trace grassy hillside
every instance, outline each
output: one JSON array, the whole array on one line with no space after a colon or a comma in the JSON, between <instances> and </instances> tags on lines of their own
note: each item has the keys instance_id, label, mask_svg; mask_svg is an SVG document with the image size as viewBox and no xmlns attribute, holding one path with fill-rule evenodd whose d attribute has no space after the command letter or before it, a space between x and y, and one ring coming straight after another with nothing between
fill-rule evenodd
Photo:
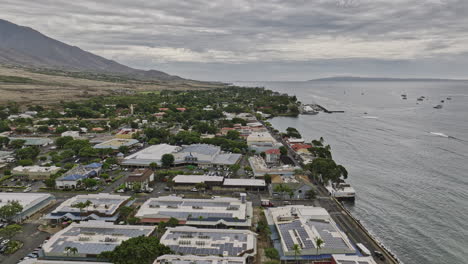
<instances>
[{"instance_id":1,"label":"grassy hillside","mask_svg":"<svg viewBox=\"0 0 468 264\"><path fill-rule=\"evenodd\" d=\"M0 104L8 103L8 101L32 103L42 105L47 105L54 104L60 101L71 101L80 100L98 95L118 95L131 94L148 91L155 91L168 89L175 90L207 89L224 87L225 84L194 81L186 79L165 81L147 81L137 80L119 76L87 73L81 72L73 72L39 69L30 69L15 67L0 66Z\"/></svg>"}]
</instances>

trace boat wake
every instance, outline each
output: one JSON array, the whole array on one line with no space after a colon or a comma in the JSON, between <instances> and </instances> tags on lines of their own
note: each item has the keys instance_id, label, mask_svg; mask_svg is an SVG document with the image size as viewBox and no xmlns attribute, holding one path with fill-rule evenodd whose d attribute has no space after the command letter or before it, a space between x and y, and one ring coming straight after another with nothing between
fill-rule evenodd
<instances>
[{"instance_id":1,"label":"boat wake","mask_svg":"<svg viewBox=\"0 0 468 264\"><path fill-rule=\"evenodd\" d=\"M362 118L369 119L378 119L378 117L376 116L361 116Z\"/></svg>"},{"instance_id":2,"label":"boat wake","mask_svg":"<svg viewBox=\"0 0 468 264\"><path fill-rule=\"evenodd\" d=\"M428 132L431 134L435 136L444 137L444 138L448 138L451 137L443 133L439 132Z\"/></svg>"}]
</instances>

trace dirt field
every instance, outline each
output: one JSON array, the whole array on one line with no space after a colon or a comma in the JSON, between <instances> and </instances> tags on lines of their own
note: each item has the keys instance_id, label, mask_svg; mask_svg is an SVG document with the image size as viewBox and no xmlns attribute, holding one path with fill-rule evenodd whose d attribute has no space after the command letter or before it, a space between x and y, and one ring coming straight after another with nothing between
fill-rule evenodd
<instances>
[{"instance_id":1,"label":"dirt field","mask_svg":"<svg viewBox=\"0 0 468 264\"><path fill-rule=\"evenodd\" d=\"M25 102L43 105L47 105L54 104L61 101L79 100L97 95L116 94L123 94L136 92L155 91L167 89L175 90L203 89L223 87L221 84L207 83L188 80L178 81L153 81L149 82L139 81L130 81L123 83L118 83L77 78L65 76L59 76L36 73L18 68L9 68L0 66L0 76L15 76L33 79L33 83L0 83L0 105L9 101L20 102Z\"/></svg>"}]
</instances>

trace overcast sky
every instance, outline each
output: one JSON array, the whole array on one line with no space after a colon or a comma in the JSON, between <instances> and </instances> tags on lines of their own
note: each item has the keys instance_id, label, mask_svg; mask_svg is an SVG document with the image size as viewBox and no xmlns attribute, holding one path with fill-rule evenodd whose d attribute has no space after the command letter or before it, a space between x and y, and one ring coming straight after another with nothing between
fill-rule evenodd
<instances>
[{"instance_id":1,"label":"overcast sky","mask_svg":"<svg viewBox=\"0 0 468 264\"><path fill-rule=\"evenodd\" d=\"M165 0L78 0L0 0L0 17L17 24L31 27L51 37L133 67L145 69L155 69L193 79L230 81L239 80L306 80L320 77L344 75L399 77L427 77L468 78L468 0L267 0L249 1L195 0L191 1Z\"/></svg>"}]
</instances>

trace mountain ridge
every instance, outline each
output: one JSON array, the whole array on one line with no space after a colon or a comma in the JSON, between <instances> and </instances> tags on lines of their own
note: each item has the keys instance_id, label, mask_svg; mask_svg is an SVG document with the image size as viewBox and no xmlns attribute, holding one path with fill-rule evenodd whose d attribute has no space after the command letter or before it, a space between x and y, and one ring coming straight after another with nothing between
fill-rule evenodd
<instances>
[{"instance_id":1,"label":"mountain ridge","mask_svg":"<svg viewBox=\"0 0 468 264\"><path fill-rule=\"evenodd\" d=\"M369 77L349 76L337 76L333 77L329 77L307 80L312 82L317 81L370 81L368 82L377 81L468 81L467 79L457 79L435 78L402 78L380 77Z\"/></svg>"},{"instance_id":2,"label":"mountain ridge","mask_svg":"<svg viewBox=\"0 0 468 264\"><path fill-rule=\"evenodd\" d=\"M123 75L129 77L147 80L184 80L180 77L171 75L161 71L155 70L145 70L135 69L84 50L76 46L73 46L47 36L32 28L15 24L6 20L0 19L0 64L28 67L37 67L54 69L75 71L94 72Z\"/></svg>"}]
</instances>

